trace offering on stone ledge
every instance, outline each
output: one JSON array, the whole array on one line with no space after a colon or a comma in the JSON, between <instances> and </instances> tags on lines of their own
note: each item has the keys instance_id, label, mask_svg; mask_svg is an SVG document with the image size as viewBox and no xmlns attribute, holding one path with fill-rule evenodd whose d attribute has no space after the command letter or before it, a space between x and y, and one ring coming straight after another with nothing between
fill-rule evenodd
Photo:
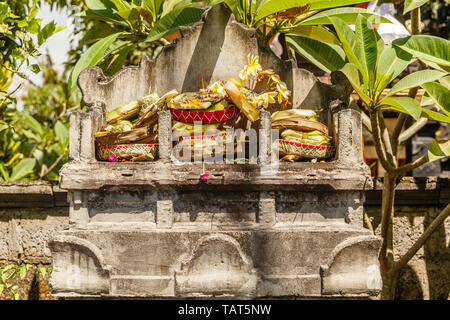
<instances>
[{"instance_id":1,"label":"offering on stone ledge","mask_svg":"<svg viewBox=\"0 0 450 320\"><path fill-rule=\"evenodd\" d=\"M275 112L272 116L272 129L279 129L281 138L276 141L276 146L282 158L279 160L283 161L294 162L302 158L324 159L332 156L334 152L334 148L331 144L332 139L328 134L328 127L318 121L318 114L320 111L309 110L292 109Z\"/></svg>"},{"instance_id":2,"label":"offering on stone ledge","mask_svg":"<svg viewBox=\"0 0 450 320\"><path fill-rule=\"evenodd\" d=\"M97 153L100 160L106 160L110 161L110 156L114 156L119 161L150 161L154 160L157 154L158 142L158 136L157 132L158 122L158 113L167 102L167 101L179 93L173 89L160 98L157 94L152 94L126 104L111 111L106 114L106 120L107 124L102 127L100 132L95 132L94 135L97 146Z\"/></svg>"},{"instance_id":3,"label":"offering on stone ledge","mask_svg":"<svg viewBox=\"0 0 450 320\"><path fill-rule=\"evenodd\" d=\"M291 93L280 77L271 70L262 70L258 57L247 55L247 63L236 78L230 78L224 85L222 81L216 81L207 87L202 79L200 91L178 93L175 89L160 97L154 93L116 108L106 114L106 124L94 134L100 160L108 160L111 154L119 161L150 161L155 159L158 145L158 113L165 106L170 110L173 121L172 130L177 141L175 148L183 149L189 146L193 149L192 156L217 146L235 142L233 136L226 132L226 128L233 128L242 113L251 123L259 119L261 110L273 105L280 110L272 114L272 128L280 130L280 139L275 142L283 161L293 162L303 158L329 158L334 152L326 125L318 121L318 110L283 109L292 105L289 99Z\"/></svg>"}]
</instances>

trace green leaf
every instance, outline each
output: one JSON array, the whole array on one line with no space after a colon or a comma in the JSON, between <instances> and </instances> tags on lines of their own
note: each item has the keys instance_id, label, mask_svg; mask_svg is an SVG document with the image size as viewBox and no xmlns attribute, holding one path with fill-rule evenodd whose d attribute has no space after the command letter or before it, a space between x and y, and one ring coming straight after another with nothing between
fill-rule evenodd
<instances>
[{"instance_id":1,"label":"green leaf","mask_svg":"<svg viewBox=\"0 0 450 320\"><path fill-rule=\"evenodd\" d=\"M0 23L4 21L7 17L8 18L11 12L9 7L7 3L2 2L1 4L0 2Z\"/></svg>"},{"instance_id":2,"label":"green leaf","mask_svg":"<svg viewBox=\"0 0 450 320\"><path fill-rule=\"evenodd\" d=\"M367 0L322 0L318 2L314 2L311 7L311 10L321 10L331 8L347 6L367 2Z\"/></svg>"},{"instance_id":3,"label":"green leaf","mask_svg":"<svg viewBox=\"0 0 450 320\"><path fill-rule=\"evenodd\" d=\"M29 114L27 112L24 117L25 122L31 129L42 137L44 133L44 132L40 123Z\"/></svg>"},{"instance_id":4,"label":"green leaf","mask_svg":"<svg viewBox=\"0 0 450 320\"><path fill-rule=\"evenodd\" d=\"M40 271L43 278L45 278L46 272L47 271L45 267L43 266L39 266L39 271Z\"/></svg>"},{"instance_id":5,"label":"green leaf","mask_svg":"<svg viewBox=\"0 0 450 320\"><path fill-rule=\"evenodd\" d=\"M208 6L213 6L221 3L225 1L226 0L209 0L208 2Z\"/></svg>"},{"instance_id":6,"label":"green leaf","mask_svg":"<svg viewBox=\"0 0 450 320\"><path fill-rule=\"evenodd\" d=\"M390 96L401 91L419 86L425 83L434 81L439 79L446 75L446 73L435 70L421 70L408 75L403 78L392 87L387 96Z\"/></svg>"},{"instance_id":7,"label":"green leaf","mask_svg":"<svg viewBox=\"0 0 450 320\"><path fill-rule=\"evenodd\" d=\"M444 158L450 156L450 139L446 140L438 140L432 141L428 147L428 154L429 162L430 162Z\"/></svg>"},{"instance_id":8,"label":"green leaf","mask_svg":"<svg viewBox=\"0 0 450 320\"><path fill-rule=\"evenodd\" d=\"M448 115L450 116L450 89L437 82L431 82L423 84L420 86L426 90L426 91L433 99L436 103L439 108Z\"/></svg>"},{"instance_id":9,"label":"green leaf","mask_svg":"<svg viewBox=\"0 0 450 320\"><path fill-rule=\"evenodd\" d=\"M86 0L86 5L89 9L79 15L89 19L99 19L108 21L122 25L127 25L120 16L114 13L115 7L112 3L108 1L90 0Z\"/></svg>"},{"instance_id":10,"label":"green leaf","mask_svg":"<svg viewBox=\"0 0 450 320\"><path fill-rule=\"evenodd\" d=\"M411 54L397 47L394 47L390 45L387 45L382 52L379 59L377 69L377 75L376 92L379 93L383 91L389 83L397 77L411 62L412 58Z\"/></svg>"},{"instance_id":11,"label":"green leaf","mask_svg":"<svg viewBox=\"0 0 450 320\"><path fill-rule=\"evenodd\" d=\"M112 27L110 24L102 22L96 22L93 26L93 27L88 30L84 34L83 38L81 39L79 43L79 47L96 42L106 37L115 33L120 32L120 28L114 25Z\"/></svg>"},{"instance_id":12,"label":"green leaf","mask_svg":"<svg viewBox=\"0 0 450 320\"><path fill-rule=\"evenodd\" d=\"M19 300L19 293L17 292L13 292L13 299L15 300Z\"/></svg>"},{"instance_id":13,"label":"green leaf","mask_svg":"<svg viewBox=\"0 0 450 320\"><path fill-rule=\"evenodd\" d=\"M361 51L360 47L362 44L358 42L355 34L350 28L342 19L335 17L329 17L329 20L333 25L341 43L347 57L348 61L356 66L360 72L364 75L364 70L356 54Z\"/></svg>"},{"instance_id":14,"label":"green leaf","mask_svg":"<svg viewBox=\"0 0 450 320\"><path fill-rule=\"evenodd\" d=\"M113 3L119 12L120 11L126 10L131 8L131 7L126 1L120 0L108 0Z\"/></svg>"},{"instance_id":15,"label":"green leaf","mask_svg":"<svg viewBox=\"0 0 450 320\"><path fill-rule=\"evenodd\" d=\"M338 46L332 45L312 39L291 34L286 34L286 43L291 47L299 54L312 63L326 72L330 73L341 68L345 65L345 55L342 49Z\"/></svg>"},{"instance_id":16,"label":"green leaf","mask_svg":"<svg viewBox=\"0 0 450 320\"><path fill-rule=\"evenodd\" d=\"M82 54L80 58L75 65L69 77L68 86L69 89L72 90L81 71L88 67L93 66L103 59L108 49L111 45L123 32L118 32L107 37L99 41L93 45L87 50Z\"/></svg>"},{"instance_id":17,"label":"green leaf","mask_svg":"<svg viewBox=\"0 0 450 320\"><path fill-rule=\"evenodd\" d=\"M412 98L408 97L399 97L393 98L389 97L386 97L378 104L382 106L388 105L389 106L382 109L388 109L411 115L415 120L419 120L422 110L422 109L418 101Z\"/></svg>"},{"instance_id":18,"label":"green leaf","mask_svg":"<svg viewBox=\"0 0 450 320\"><path fill-rule=\"evenodd\" d=\"M132 50L132 46L128 45L121 49L116 53L113 55L109 55L107 60L106 58L105 60L105 64L102 63L102 69L106 70L105 74L112 76L122 68L130 50ZM131 45L131 42L127 42L130 43Z\"/></svg>"},{"instance_id":19,"label":"green leaf","mask_svg":"<svg viewBox=\"0 0 450 320\"><path fill-rule=\"evenodd\" d=\"M32 72L36 74L40 72L41 70L38 64L33 64L29 66L28 69L32 71Z\"/></svg>"},{"instance_id":20,"label":"green leaf","mask_svg":"<svg viewBox=\"0 0 450 320\"><path fill-rule=\"evenodd\" d=\"M21 281L22 280L26 277L27 271L26 267L24 266L19 266L19 272Z\"/></svg>"},{"instance_id":21,"label":"green leaf","mask_svg":"<svg viewBox=\"0 0 450 320\"><path fill-rule=\"evenodd\" d=\"M301 25L294 28L290 29L290 33L300 36L312 39L323 42L329 44L336 45L340 45L339 39L331 32L327 30L327 29L323 27L313 26L305 26Z\"/></svg>"},{"instance_id":22,"label":"green leaf","mask_svg":"<svg viewBox=\"0 0 450 320\"><path fill-rule=\"evenodd\" d=\"M364 71L363 75L365 84L370 88L373 86L375 78L375 73L377 65L378 56L378 52L377 37L375 31L372 26L364 16L359 15L355 27L355 33L357 41L360 45L358 47L359 51L356 55L360 60L361 65ZM370 81L367 84L367 78Z\"/></svg>"},{"instance_id":23,"label":"green leaf","mask_svg":"<svg viewBox=\"0 0 450 320\"><path fill-rule=\"evenodd\" d=\"M9 180L9 174L7 170L3 165L4 164L0 163L0 175L1 173L2 180L7 181Z\"/></svg>"},{"instance_id":24,"label":"green leaf","mask_svg":"<svg viewBox=\"0 0 450 320\"><path fill-rule=\"evenodd\" d=\"M270 15L289 9L306 5L311 3L323 1L321 0L282 0L284 1L276 0L266 0L260 7L255 17L255 21L258 21Z\"/></svg>"},{"instance_id":25,"label":"green leaf","mask_svg":"<svg viewBox=\"0 0 450 320\"><path fill-rule=\"evenodd\" d=\"M52 21L50 22L42 28L38 34L38 45L41 46L46 40L46 39L50 37L56 29L56 25L54 21Z\"/></svg>"},{"instance_id":26,"label":"green leaf","mask_svg":"<svg viewBox=\"0 0 450 320\"><path fill-rule=\"evenodd\" d=\"M360 14L366 17L370 21L376 21L382 23L392 23L391 21L385 18L378 14L370 12L364 9L360 8L354 8L347 7L343 8L338 8L322 11L316 14L301 21L300 25L321 25L330 23L329 18L338 18L342 20L346 25L351 24L355 24L358 16Z\"/></svg>"},{"instance_id":27,"label":"green leaf","mask_svg":"<svg viewBox=\"0 0 450 320\"><path fill-rule=\"evenodd\" d=\"M146 40L148 42L157 40L163 37L176 31L180 26L184 26L191 25L197 22L201 19L204 10L196 8L184 8L182 9L174 10L170 12L160 19L155 25L150 32Z\"/></svg>"},{"instance_id":28,"label":"green leaf","mask_svg":"<svg viewBox=\"0 0 450 320\"><path fill-rule=\"evenodd\" d=\"M31 21L30 21L27 26L26 31L31 33L34 34L38 34L40 30L40 23L41 19L35 19Z\"/></svg>"},{"instance_id":29,"label":"green leaf","mask_svg":"<svg viewBox=\"0 0 450 320\"><path fill-rule=\"evenodd\" d=\"M344 73L354 89L358 95L367 106L370 106L372 102L371 98L365 94L364 89L361 84L360 77L360 73L358 69L355 65L351 63L347 63L344 67L339 70Z\"/></svg>"},{"instance_id":30,"label":"green leaf","mask_svg":"<svg viewBox=\"0 0 450 320\"><path fill-rule=\"evenodd\" d=\"M20 161L13 169L10 180L14 181L19 180L23 178L32 172L36 164L36 159L27 158Z\"/></svg>"},{"instance_id":31,"label":"green leaf","mask_svg":"<svg viewBox=\"0 0 450 320\"><path fill-rule=\"evenodd\" d=\"M0 284L0 295L1 295L4 289L4 285L2 284Z\"/></svg>"},{"instance_id":32,"label":"green leaf","mask_svg":"<svg viewBox=\"0 0 450 320\"><path fill-rule=\"evenodd\" d=\"M55 125L54 131L55 130L56 139L60 142L63 147L67 147L69 143L69 133L66 127L58 120Z\"/></svg>"},{"instance_id":33,"label":"green leaf","mask_svg":"<svg viewBox=\"0 0 450 320\"><path fill-rule=\"evenodd\" d=\"M146 8L152 15L153 21L156 21L156 18L159 14L161 10L161 6L163 2L163 0L144 0L143 2L144 8Z\"/></svg>"},{"instance_id":34,"label":"green leaf","mask_svg":"<svg viewBox=\"0 0 450 320\"><path fill-rule=\"evenodd\" d=\"M427 109L422 109L422 112L421 117L427 118L429 119L438 121L443 122L450 123L450 117L444 114Z\"/></svg>"},{"instance_id":35,"label":"green leaf","mask_svg":"<svg viewBox=\"0 0 450 320\"><path fill-rule=\"evenodd\" d=\"M430 0L405 0L404 7L403 15L404 15L414 9L420 7L424 4L428 2Z\"/></svg>"},{"instance_id":36,"label":"green leaf","mask_svg":"<svg viewBox=\"0 0 450 320\"><path fill-rule=\"evenodd\" d=\"M404 38L398 39L393 41L393 45L397 46L417 57L419 60L429 61L438 65L441 65L446 67L450 67L450 41L443 38L433 36L425 35L415 35Z\"/></svg>"}]
</instances>

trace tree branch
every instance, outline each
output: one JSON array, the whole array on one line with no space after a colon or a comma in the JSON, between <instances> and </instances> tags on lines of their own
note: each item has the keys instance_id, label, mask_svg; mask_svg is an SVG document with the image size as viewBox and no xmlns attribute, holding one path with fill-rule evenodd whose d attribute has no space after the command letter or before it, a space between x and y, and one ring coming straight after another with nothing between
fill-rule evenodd
<instances>
[{"instance_id":1,"label":"tree branch","mask_svg":"<svg viewBox=\"0 0 450 320\"><path fill-rule=\"evenodd\" d=\"M440 224L443 223L446 218L450 216L450 204L448 204L433 221L429 226L414 244L397 262L394 262L393 271L397 271L406 265L409 261L417 252L424 244L435 231Z\"/></svg>"},{"instance_id":2,"label":"tree branch","mask_svg":"<svg viewBox=\"0 0 450 320\"><path fill-rule=\"evenodd\" d=\"M371 112L370 115L371 124L373 131L372 129L372 134L374 138L374 142L377 153L378 158L380 161L382 165L385 170L390 171L394 170L395 168L391 166L389 162L387 160L385 151L383 147L378 120L378 115L377 117L376 113Z\"/></svg>"},{"instance_id":3,"label":"tree branch","mask_svg":"<svg viewBox=\"0 0 450 320\"><path fill-rule=\"evenodd\" d=\"M394 172L398 175L404 175L410 171L428 162L429 161L428 154L426 154L421 157L411 162L400 167L395 169Z\"/></svg>"},{"instance_id":4,"label":"tree branch","mask_svg":"<svg viewBox=\"0 0 450 320\"><path fill-rule=\"evenodd\" d=\"M63 158L66 154L67 153L64 153L60 155L56 160L48 169L44 174L40 175L40 179L42 179L51 172L52 172L52 171L58 164Z\"/></svg>"},{"instance_id":5,"label":"tree branch","mask_svg":"<svg viewBox=\"0 0 450 320\"><path fill-rule=\"evenodd\" d=\"M362 123L371 134L372 130L372 127L370 119L367 115L356 103L354 99L350 98L350 102L349 104L350 108L352 108L360 112L362 120Z\"/></svg>"},{"instance_id":6,"label":"tree branch","mask_svg":"<svg viewBox=\"0 0 450 320\"><path fill-rule=\"evenodd\" d=\"M381 230L382 244L380 250L379 257L379 261L382 266L382 270L390 270L393 262L392 239L392 221L394 213L395 185L395 177L390 175L387 171L384 176L383 185L382 199L381 218Z\"/></svg>"},{"instance_id":7,"label":"tree branch","mask_svg":"<svg viewBox=\"0 0 450 320\"><path fill-rule=\"evenodd\" d=\"M403 132L400 135L398 139L399 144L401 144L407 141L408 140L419 131L427 124L429 119L427 118L421 118Z\"/></svg>"},{"instance_id":8,"label":"tree branch","mask_svg":"<svg viewBox=\"0 0 450 320\"><path fill-rule=\"evenodd\" d=\"M381 132L381 137L385 148L387 161L389 162L392 168L393 168L397 167L395 159L396 158L393 152L392 146L388 130L387 130L384 119L381 109L379 109L375 112L377 112L378 121Z\"/></svg>"}]
</instances>

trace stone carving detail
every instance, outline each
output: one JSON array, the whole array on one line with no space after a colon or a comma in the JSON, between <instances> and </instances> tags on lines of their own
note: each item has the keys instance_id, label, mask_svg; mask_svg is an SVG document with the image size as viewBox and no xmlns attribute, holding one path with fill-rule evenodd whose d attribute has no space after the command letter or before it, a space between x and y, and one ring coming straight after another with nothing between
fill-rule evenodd
<instances>
[{"instance_id":1,"label":"stone carving detail","mask_svg":"<svg viewBox=\"0 0 450 320\"><path fill-rule=\"evenodd\" d=\"M77 237L59 235L50 242L49 246L52 252L54 261L51 282L52 294L57 295L62 292L64 296L77 295L104 295L109 293L110 289L110 279L111 267L103 263L103 256L98 248L88 241Z\"/></svg>"},{"instance_id":2,"label":"stone carving detail","mask_svg":"<svg viewBox=\"0 0 450 320\"><path fill-rule=\"evenodd\" d=\"M378 262L378 252L381 242L379 238L374 236L360 236L347 239L335 247L332 253L328 264L321 266L322 284L322 295L353 295L366 294L370 292L375 295L381 290L381 279Z\"/></svg>"},{"instance_id":3,"label":"stone carving detail","mask_svg":"<svg viewBox=\"0 0 450 320\"><path fill-rule=\"evenodd\" d=\"M256 286L258 278L252 264L250 258L245 255L237 241L232 237L222 234L213 234L201 238L190 256L182 258L180 270L175 273L175 286L176 295L230 295L241 296L254 295L256 291Z\"/></svg>"}]
</instances>

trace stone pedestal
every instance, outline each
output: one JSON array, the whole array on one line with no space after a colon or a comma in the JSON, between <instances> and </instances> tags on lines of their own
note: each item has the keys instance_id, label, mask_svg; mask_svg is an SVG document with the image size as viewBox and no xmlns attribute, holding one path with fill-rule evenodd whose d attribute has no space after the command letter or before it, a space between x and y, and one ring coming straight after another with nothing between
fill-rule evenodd
<instances>
[{"instance_id":1,"label":"stone pedestal","mask_svg":"<svg viewBox=\"0 0 450 320\"><path fill-rule=\"evenodd\" d=\"M359 112L347 107L350 86L337 74L333 74L334 85L320 83L310 72L297 68L294 61L282 61L272 53L258 46L254 31L239 24L222 8L218 6L207 11L203 20L192 27L181 29L182 37L173 44L166 46L155 60L143 59L138 67L125 68L112 78L106 78L98 67L84 70L77 81L89 110L71 115L70 142L70 161L60 170L60 186L69 191L70 209L70 229L60 233L50 244L54 262L51 284L53 295L67 297L281 297L364 297L377 294L381 286L377 257L381 240L362 226L363 191L372 188L370 173L362 158L361 119ZM104 113L148 93L149 86L160 95L172 89L183 91L197 90L202 76L207 84L237 76L249 53L259 56L263 69L272 68L292 91L292 101L295 108L324 109L321 120L328 125L336 147L336 156L327 162L280 163L272 161L270 113L262 111L259 123L258 162L253 164L205 164L172 162L171 119L168 110L159 113L159 161L139 163L111 163L96 161L93 134L103 123ZM209 173L208 182L201 182L199 178L204 169Z\"/></svg>"}]
</instances>

